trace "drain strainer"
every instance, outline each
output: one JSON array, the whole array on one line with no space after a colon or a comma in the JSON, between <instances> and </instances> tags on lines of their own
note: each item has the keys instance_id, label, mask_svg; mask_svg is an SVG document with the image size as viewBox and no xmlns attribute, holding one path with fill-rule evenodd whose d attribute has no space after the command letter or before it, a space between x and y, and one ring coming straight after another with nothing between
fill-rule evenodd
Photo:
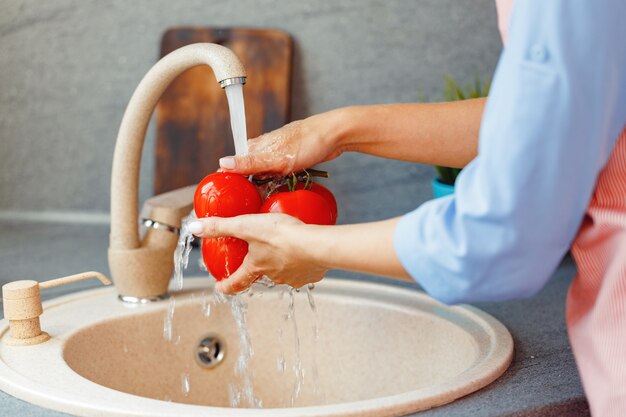
<instances>
[{"instance_id":1,"label":"drain strainer","mask_svg":"<svg viewBox=\"0 0 626 417\"><path fill-rule=\"evenodd\" d=\"M225 345L216 335L209 335L201 339L196 350L196 362L202 367L206 369L211 369L222 363L225 353Z\"/></svg>"}]
</instances>

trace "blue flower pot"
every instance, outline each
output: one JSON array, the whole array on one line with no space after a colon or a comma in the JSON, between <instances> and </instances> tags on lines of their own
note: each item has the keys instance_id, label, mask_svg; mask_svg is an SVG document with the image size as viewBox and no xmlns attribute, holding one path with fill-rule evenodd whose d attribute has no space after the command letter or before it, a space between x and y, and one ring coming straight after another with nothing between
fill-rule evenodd
<instances>
[{"instance_id":1,"label":"blue flower pot","mask_svg":"<svg viewBox=\"0 0 626 417\"><path fill-rule=\"evenodd\" d=\"M454 192L454 185L451 185L443 183L437 178L434 178L431 183L433 194L435 198L438 198L453 194Z\"/></svg>"}]
</instances>

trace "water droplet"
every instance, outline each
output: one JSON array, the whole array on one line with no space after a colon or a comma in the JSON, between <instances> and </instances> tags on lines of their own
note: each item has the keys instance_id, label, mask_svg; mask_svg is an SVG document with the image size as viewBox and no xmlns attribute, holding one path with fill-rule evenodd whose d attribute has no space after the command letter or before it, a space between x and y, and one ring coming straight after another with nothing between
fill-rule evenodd
<instances>
[{"instance_id":1,"label":"water droplet","mask_svg":"<svg viewBox=\"0 0 626 417\"><path fill-rule=\"evenodd\" d=\"M208 272L208 270L204 262L203 257L199 257L198 261L198 265L199 269L203 271Z\"/></svg>"},{"instance_id":2,"label":"water droplet","mask_svg":"<svg viewBox=\"0 0 626 417\"><path fill-rule=\"evenodd\" d=\"M182 377L182 393L187 397L190 391L190 386L189 375L186 373L184 373Z\"/></svg>"},{"instance_id":3,"label":"water droplet","mask_svg":"<svg viewBox=\"0 0 626 417\"><path fill-rule=\"evenodd\" d=\"M204 299L202 307L202 312L205 318L206 317L210 317L211 313L211 304L208 298L208 297Z\"/></svg>"},{"instance_id":4,"label":"water droplet","mask_svg":"<svg viewBox=\"0 0 626 417\"><path fill-rule=\"evenodd\" d=\"M284 357L283 356L279 356L277 360L277 370L279 374L283 374L285 372L286 368L286 362Z\"/></svg>"},{"instance_id":5,"label":"water droplet","mask_svg":"<svg viewBox=\"0 0 626 417\"><path fill-rule=\"evenodd\" d=\"M316 311L316 304L313 296L312 289L309 287L307 287L307 296L310 308L311 308L311 311L315 313Z\"/></svg>"}]
</instances>

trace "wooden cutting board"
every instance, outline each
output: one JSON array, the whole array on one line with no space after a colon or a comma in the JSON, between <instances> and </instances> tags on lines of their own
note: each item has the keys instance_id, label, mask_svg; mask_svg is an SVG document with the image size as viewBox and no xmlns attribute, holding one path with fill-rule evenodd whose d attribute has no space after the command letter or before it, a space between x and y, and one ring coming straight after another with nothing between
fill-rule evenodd
<instances>
[{"instance_id":1,"label":"wooden cutting board","mask_svg":"<svg viewBox=\"0 0 626 417\"><path fill-rule=\"evenodd\" d=\"M180 75L165 92L157 107L157 135L154 192L158 194L185 186L198 183L204 176L218 168L218 159L225 155L233 155L234 151L227 100L224 92L217 83L210 67L200 66L189 70ZM247 72L247 82L243 89L246 112L248 138L252 138L282 126L289 122L291 75L293 45L289 35L278 30L226 28L171 28L163 35L161 46L161 57L185 45L201 42L217 43L230 48L241 60Z\"/></svg>"}]
</instances>

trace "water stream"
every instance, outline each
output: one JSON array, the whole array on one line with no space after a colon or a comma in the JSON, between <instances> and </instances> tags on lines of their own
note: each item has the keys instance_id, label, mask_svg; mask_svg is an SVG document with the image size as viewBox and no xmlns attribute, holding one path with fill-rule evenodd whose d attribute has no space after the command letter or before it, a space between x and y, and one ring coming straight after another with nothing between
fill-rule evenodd
<instances>
[{"instance_id":1,"label":"water stream","mask_svg":"<svg viewBox=\"0 0 626 417\"><path fill-rule=\"evenodd\" d=\"M243 155L248 153L246 123L244 101L242 84L236 84L225 87L225 93L226 93L229 106L231 127L234 141L236 155Z\"/></svg>"}]
</instances>

